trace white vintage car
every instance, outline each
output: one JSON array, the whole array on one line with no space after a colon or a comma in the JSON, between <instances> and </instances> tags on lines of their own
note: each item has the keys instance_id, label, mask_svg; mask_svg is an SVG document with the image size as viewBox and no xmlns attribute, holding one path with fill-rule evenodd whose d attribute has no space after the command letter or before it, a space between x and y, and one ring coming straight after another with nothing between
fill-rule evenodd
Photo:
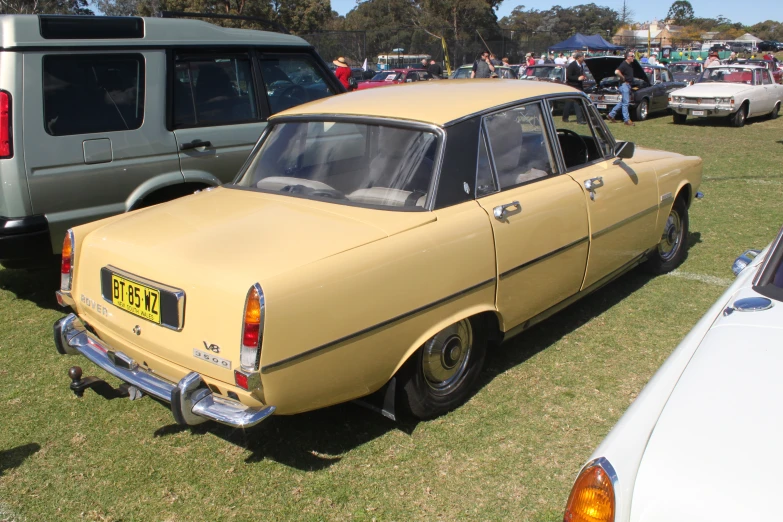
<instances>
[{"instance_id":1,"label":"white vintage car","mask_svg":"<svg viewBox=\"0 0 783 522\"><path fill-rule=\"evenodd\" d=\"M669 97L669 107L673 112L673 120L675 124L684 124L688 116L699 117L726 117L732 126L743 127L747 118L764 115L777 118L783 101L783 85L776 84L769 70L759 66L744 64L732 64L730 65L715 65L705 68L697 83L671 93Z\"/></svg>"},{"instance_id":2,"label":"white vintage car","mask_svg":"<svg viewBox=\"0 0 783 522\"><path fill-rule=\"evenodd\" d=\"M783 228L772 245L752 260L748 251L732 267L739 277L682 341L582 468L572 489L564 517L565 522L592 521L707 521L778 520L780 516L779 499L783 461L780 438L783 421L783 378Z\"/></svg>"}]
</instances>

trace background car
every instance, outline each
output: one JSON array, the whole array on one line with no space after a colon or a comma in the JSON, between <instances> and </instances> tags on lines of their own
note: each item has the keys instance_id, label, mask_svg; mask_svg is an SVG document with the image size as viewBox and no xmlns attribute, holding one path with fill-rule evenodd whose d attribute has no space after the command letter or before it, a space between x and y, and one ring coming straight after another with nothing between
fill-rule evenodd
<instances>
[{"instance_id":1,"label":"background car","mask_svg":"<svg viewBox=\"0 0 783 522\"><path fill-rule=\"evenodd\" d=\"M691 84L699 79L703 70L703 62L692 60L690 61L682 61L669 65L668 67L674 81L683 82Z\"/></svg>"},{"instance_id":2,"label":"background car","mask_svg":"<svg viewBox=\"0 0 783 522\"><path fill-rule=\"evenodd\" d=\"M546 81L565 84L566 80L566 71L567 65L553 64L540 64L542 65L526 66L520 70L519 79L535 81ZM588 67L585 63L584 69L586 78L584 81L584 86L586 90L595 85L595 81Z\"/></svg>"},{"instance_id":3,"label":"background car","mask_svg":"<svg viewBox=\"0 0 783 522\"><path fill-rule=\"evenodd\" d=\"M764 41L758 42L757 47L758 51L770 51L777 52L783 50L783 43L776 41L766 40Z\"/></svg>"},{"instance_id":4,"label":"background car","mask_svg":"<svg viewBox=\"0 0 783 522\"><path fill-rule=\"evenodd\" d=\"M391 85L423 81L428 81L433 79L429 72L423 69L393 69L379 72L369 80L361 81L357 82L357 90L361 90Z\"/></svg>"},{"instance_id":5,"label":"background car","mask_svg":"<svg viewBox=\"0 0 783 522\"><path fill-rule=\"evenodd\" d=\"M60 253L63 232L73 226L166 201L232 180L265 127L268 116L296 105L345 91L307 41L290 35L240 29L229 30L198 20L126 17L122 18L82 16L10 15L1 17L3 39L0 102L6 109L0 133L0 259L6 267L27 267ZM253 58L258 49L264 49L264 57Z\"/></svg>"},{"instance_id":6,"label":"background car","mask_svg":"<svg viewBox=\"0 0 783 522\"><path fill-rule=\"evenodd\" d=\"M771 72L773 78L776 83L783 83L783 70L779 66L780 62L776 58L771 61L767 60L758 60L752 59L745 62L746 64L759 66L765 68Z\"/></svg>"},{"instance_id":7,"label":"background car","mask_svg":"<svg viewBox=\"0 0 783 522\"><path fill-rule=\"evenodd\" d=\"M362 397L377 391L419 419L433 418L458 406L471 395L479 379L486 350L496 342L513 336L639 265L657 275L674 270L687 255L688 209L701 183L702 159L617 142L582 92L547 82L464 81L460 82L418 82L404 89L380 89L322 100L276 116L234 183L144 210L75 228L66 234L59 299L75 311L55 325L56 349L63 354L83 354L110 374L168 403L177 422L189 425L211 420L246 428L274 414L294 414ZM552 113L581 112L585 124L554 121ZM84 391L92 382L73 369L71 389Z\"/></svg>"},{"instance_id":8,"label":"background car","mask_svg":"<svg viewBox=\"0 0 783 522\"><path fill-rule=\"evenodd\" d=\"M632 83L629 111L632 118L638 121L643 121L652 113L668 111L668 94L687 85L684 81L675 81L666 66L660 65L641 64L635 59L632 63L634 70L634 79ZM585 91L601 113L608 113L621 99L619 88L621 82L614 72L624 60L622 56L591 57L585 60L598 83L593 87Z\"/></svg>"},{"instance_id":9,"label":"background car","mask_svg":"<svg viewBox=\"0 0 783 522\"><path fill-rule=\"evenodd\" d=\"M783 420L779 399L783 393L783 358L779 349L783 328L783 228L773 243L752 261L746 253L734 263L739 276L680 343L591 456L576 479L567 503L564 519L600 522L640 520L693 521L771 520L779 516L779 471L783 463L783 454L779 450L779 435Z\"/></svg>"},{"instance_id":10,"label":"background car","mask_svg":"<svg viewBox=\"0 0 783 522\"><path fill-rule=\"evenodd\" d=\"M674 124L683 124L689 116L703 118L724 118L733 126L741 128L749 117L768 115L772 119L777 118L783 101L783 85L775 83L769 69L764 66L748 64L734 64L730 65L713 65L706 68L698 82L683 89L673 91L670 95L669 106L673 113Z\"/></svg>"},{"instance_id":11,"label":"background car","mask_svg":"<svg viewBox=\"0 0 783 522\"><path fill-rule=\"evenodd\" d=\"M458 67L448 79L469 79L472 71L472 63ZM495 66L495 72L499 78L506 79L514 79L517 77L512 66Z\"/></svg>"}]
</instances>

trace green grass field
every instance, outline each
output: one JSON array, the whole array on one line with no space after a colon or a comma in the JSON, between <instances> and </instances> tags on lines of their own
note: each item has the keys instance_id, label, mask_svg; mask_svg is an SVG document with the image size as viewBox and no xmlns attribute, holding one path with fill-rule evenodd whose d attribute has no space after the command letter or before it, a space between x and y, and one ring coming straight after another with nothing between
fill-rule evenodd
<instances>
[{"instance_id":1,"label":"green grass field","mask_svg":"<svg viewBox=\"0 0 783 522\"><path fill-rule=\"evenodd\" d=\"M0 270L0 521L88 520L92 521L289 520L562 520L562 512L574 475L670 352L733 279L729 265L743 249L766 246L783 222L783 120L753 120L742 129L696 122L676 127L667 115L630 127L610 125L617 137L642 145L704 157L704 198L691 206L690 252L686 262L673 274L652 278L636 270L488 354L480 389L465 406L432 422L394 423L353 403L292 417L275 417L246 433L211 423L190 430L175 426L168 407L149 398L133 402L126 399L106 400L90 391L77 400L68 388L67 369L75 363L84 366L86 375L107 376L84 359L58 356L53 346L51 325L63 315L52 296L57 279L40 272Z\"/></svg>"}]
</instances>

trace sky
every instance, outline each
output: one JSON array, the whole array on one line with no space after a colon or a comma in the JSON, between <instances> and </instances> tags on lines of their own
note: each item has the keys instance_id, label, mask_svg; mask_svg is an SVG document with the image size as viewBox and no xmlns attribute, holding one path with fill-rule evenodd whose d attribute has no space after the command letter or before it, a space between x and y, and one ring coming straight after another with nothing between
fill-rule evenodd
<instances>
[{"instance_id":1,"label":"sky","mask_svg":"<svg viewBox=\"0 0 783 522\"><path fill-rule=\"evenodd\" d=\"M783 22L783 0L758 0L747 4L733 0L690 0L697 17L712 18L721 15L735 22L751 25L768 19ZM543 10L555 5L566 7L583 4L591 3L612 8L619 12L622 7L622 0L551 0L552 3L524 3L519 0L504 0L497 12L498 19L508 15L518 5L525 5L526 9L533 8ZM633 20L642 22L665 16L673 0L652 1L648 0L627 0L627 5L634 12ZM332 9L343 15L356 6L356 0L331 0Z\"/></svg>"}]
</instances>

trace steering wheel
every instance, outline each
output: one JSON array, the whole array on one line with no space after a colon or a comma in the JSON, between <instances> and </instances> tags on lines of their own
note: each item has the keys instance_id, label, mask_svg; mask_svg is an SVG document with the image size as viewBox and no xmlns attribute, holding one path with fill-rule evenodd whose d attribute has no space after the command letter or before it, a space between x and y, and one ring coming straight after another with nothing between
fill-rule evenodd
<instances>
[{"instance_id":1,"label":"steering wheel","mask_svg":"<svg viewBox=\"0 0 783 522\"><path fill-rule=\"evenodd\" d=\"M589 159L588 148L584 139L577 133L569 129L559 128L555 130L559 135L561 134L571 136L579 143L579 147L576 151L566 154L564 149L564 159L566 159L566 166L570 167L582 164L587 163ZM568 161L568 157L573 157L576 159L582 161L572 162ZM561 141L561 148L565 149L563 141Z\"/></svg>"}]
</instances>

